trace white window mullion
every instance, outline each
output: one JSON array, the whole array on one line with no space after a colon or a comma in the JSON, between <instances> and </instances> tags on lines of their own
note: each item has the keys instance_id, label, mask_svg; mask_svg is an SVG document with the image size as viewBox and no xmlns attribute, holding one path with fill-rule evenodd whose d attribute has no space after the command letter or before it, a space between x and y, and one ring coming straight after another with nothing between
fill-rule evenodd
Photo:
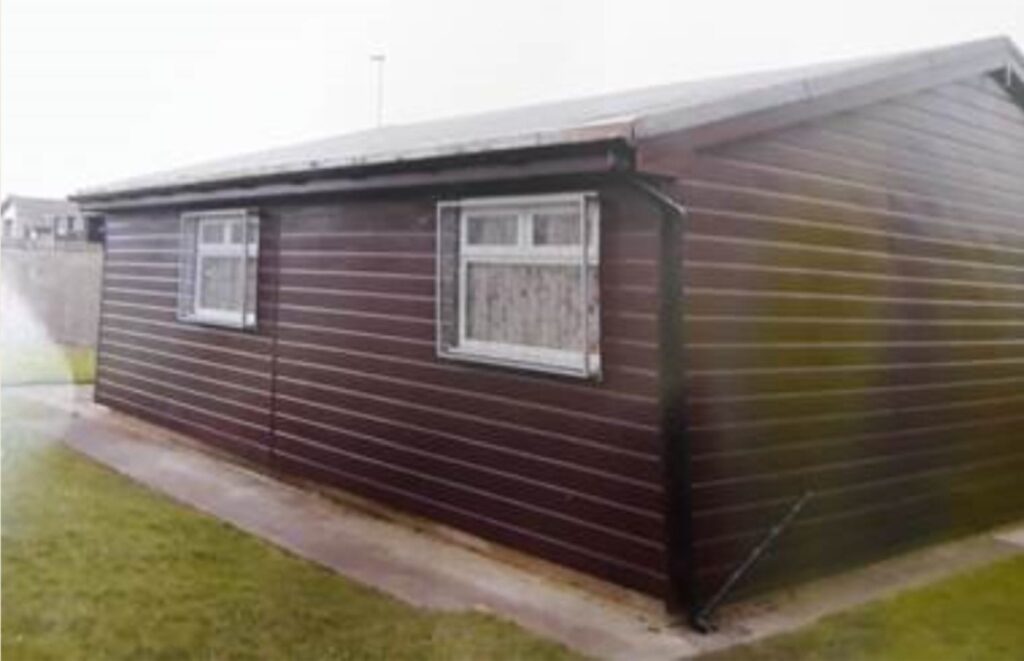
<instances>
[{"instance_id":1,"label":"white window mullion","mask_svg":"<svg viewBox=\"0 0 1024 661\"><path fill-rule=\"evenodd\" d=\"M240 247L242 268L241 271L241 281L238 286L241 292L241 316L243 328L249 319L248 312L250 303L248 299L248 275L249 265L248 252L249 248L248 231L249 233L247 215L243 215L240 221L241 227L240 237L241 241Z\"/></svg>"},{"instance_id":2,"label":"white window mullion","mask_svg":"<svg viewBox=\"0 0 1024 661\"><path fill-rule=\"evenodd\" d=\"M589 280L589 261L588 256L589 248L586 228L588 224L586 210L586 197L581 197L579 201L579 233L581 246L579 263L580 273L580 308L582 316L581 331L582 346L581 350L582 368L584 373L590 374L589 324L589 298L588 294Z\"/></svg>"},{"instance_id":3,"label":"white window mullion","mask_svg":"<svg viewBox=\"0 0 1024 661\"><path fill-rule=\"evenodd\" d=\"M197 249L195 260L194 270L195 274L194 279L194 286L192 310L194 316L199 317L202 313L202 293L201 289L202 283L203 253Z\"/></svg>"},{"instance_id":4,"label":"white window mullion","mask_svg":"<svg viewBox=\"0 0 1024 661\"><path fill-rule=\"evenodd\" d=\"M471 259L464 255L460 257L460 262L458 272L458 291L459 295L458 306L458 337L459 347L466 343L468 321L466 313L468 268Z\"/></svg>"}]
</instances>

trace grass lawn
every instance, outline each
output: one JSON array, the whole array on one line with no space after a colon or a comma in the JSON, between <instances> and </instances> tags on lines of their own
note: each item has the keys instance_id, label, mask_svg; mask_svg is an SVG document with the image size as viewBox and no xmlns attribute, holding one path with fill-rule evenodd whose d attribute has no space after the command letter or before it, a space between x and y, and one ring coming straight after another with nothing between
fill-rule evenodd
<instances>
[{"instance_id":1,"label":"grass lawn","mask_svg":"<svg viewBox=\"0 0 1024 661\"><path fill-rule=\"evenodd\" d=\"M15 390L6 390L3 403L2 508L3 613L0 651L5 661L53 659L129 660L168 659L566 659L571 655L562 648L489 615L478 613L448 614L418 610L354 584L213 519L184 508L52 442L62 424L47 408L19 400Z\"/></svg>"},{"instance_id":2,"label":"grass lawn","mask_svg":"<svg viewBox=\"0 0 1024 661\"><path fill-rule=\"evenodd\" d=\"M966 660L991 661L1024 659L1024 557L1019 556L929 586L828 618L809 628L751 645L701 657L702 661L758 661L775 660L798 661L836 661L869 659L873 661L943 661Z\"/></svg>"},{"instance_id":3,"label":"grass lawn","mask_svg":"<svg viewBox=\"0 0 1024 661\"><path fill-rule=\"evenodd\" d=\"M5 344L0 351L0 381L5 385L24 384L91 383L95 380L96 357L94 348L54 345L35 345L13 346Z\"/></svg>"}]
</instances>

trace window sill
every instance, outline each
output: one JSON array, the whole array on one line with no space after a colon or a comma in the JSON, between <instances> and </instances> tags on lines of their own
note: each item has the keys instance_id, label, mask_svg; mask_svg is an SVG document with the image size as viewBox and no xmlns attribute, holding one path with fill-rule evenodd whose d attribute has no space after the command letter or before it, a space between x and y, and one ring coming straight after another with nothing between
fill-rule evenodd
<instances>
[{"instance_id":1,"label":"window sill","mask_svg":"<svg viewBox=\"0 0 1024 661\"><path fill-rule=\"evenodd\" d=\"M178 315L178 321L195 325L212 326L237 330L254 331L256 328L255 318L248 319L243 322L238 315L232 314L219 314L207 312L188 315Z\"/></svg>"},{"instance_id":2,"label":"window sill","mask_svg":"<svg viewBox=\"0 0 1024 661\"><path fill-rule=\"evenodd\" d=\"M529 359L513 354L518 349L497 347L486 343L475 343L471 346L464 346L438 350L439 357L463 362L502 367L522 371L528 371L589 380L600 380L601 374L600 356L596 354L591 354L589 370L584 367L582 357L575 353L551 351L545 358Z\"/></svg>"}]
</instances>

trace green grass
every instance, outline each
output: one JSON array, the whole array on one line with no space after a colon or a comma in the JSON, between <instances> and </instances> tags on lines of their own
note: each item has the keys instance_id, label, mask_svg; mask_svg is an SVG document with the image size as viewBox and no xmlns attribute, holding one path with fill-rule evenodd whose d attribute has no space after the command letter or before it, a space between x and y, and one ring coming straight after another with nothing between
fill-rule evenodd
<instances>
[{"instance_id":1,"label":"green grass","mask_svg":"<svg viewBox=\"0 0 1024 661\"><path fill-rule=\"evenodd\" d=\"M941 582L825 619L809 628L754 644L702 657L702 661L760 661L775 660L798 661L836 661L869 659L873 661L1024 660L1024 557L1019 556Z\"/></svg>"},{"instance_id":2,"label":"green grass","mask_svg":"<svg viewBox=\"0 0 1024 661\"><path fill-rule=\"evenodd\" d=\"M0 381L5 385L28 384L91 383L95 380L96 362L96 354L94 348L56 345L41 346L37 345L14 346L4 345L0 351Z\"/></svg>"},{"instance_id":3,"label":"green grass","mask_svg":"<svg viewBox=\"0 0 1024 661\"><path fill-rule=\"evenodd\" d=\"M33 659L175 659L566 659L571 655L561 647L529 635L513 625L482 613L444 614L414 609L350 582L217 521L187 509L73 453L56 442L62 420L46 407L19 399L16 389L3 392L2 509L3 618L0 624L0 652L5 660ZM804 630L704 657L706 661L817 660L942 661L956 659L1024 659L1024 557L1018 557L826 619Z\"/></svg>"},{"instance_id":4,"label":"green grass","mask_svg":"<svg viewBox=\"0 0 1024 661\"><path fill-rule=\"evenodd\" d=\"M6 390L3 403L2 520L3 610L0 652L6 661L60 659L146 660L151 659L570 659L564 648L532 636L513 625L483 613L440 613L415 609L346 580L206 516L184 508L52 442L61 425L48 408L18 400L15 391Z\"/></svg>"}]
</instances>

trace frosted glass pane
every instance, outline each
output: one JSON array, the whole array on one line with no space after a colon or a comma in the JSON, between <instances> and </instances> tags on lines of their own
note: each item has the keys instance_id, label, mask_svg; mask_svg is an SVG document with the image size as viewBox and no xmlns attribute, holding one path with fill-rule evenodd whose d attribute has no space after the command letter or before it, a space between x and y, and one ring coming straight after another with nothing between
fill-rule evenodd
<instances>
[{"instance_id":1,"label":"frosted glass pane","mask_svg":"<svg viewBox=\"0 0 1024 661\"><path fill-rule=\"evenodd\" d=\"M538 213L533 216L533 244L538 246L547 245L577 245L581 244L579 214L574 212L561 212L557 213Z\"/></svg>"},{"instance_id":2,"label":"frosted glass pane","mask_svg":"<svg viewBox=\"0 0 1024 661\"><path fill-rule=\"evenodd\" d=\"M597 322L598 285L596 268L589 269L589 305L586 311L582 310L580 267L575 265L514 265L469 263L466 278L466 337L471 340L573 351L583 351L584 325L589 320L588 343L592 352L597 350L598 329Z\"/></svg>"},{"instance_id":3,"label":"frosted glass pane","mask_svg":"<svg viewBox=\"0 0 1024 661\"><path fill-rule=\"evenodd\" d=\"M515 245L519 242L517 238L518 230L518 217L514 215L475 215L467 217L467 242L471 245L495 245L502 246Z\"/></svg>"},{"instance_id":4,"label":"frosted glass pane","mask_svg":"<svg viewBox=\"0 0 1024 661\"><path fill-rule=\"evenodd\" d=\"M201 227L200 241L204 244L218 244L223 242L224 230L224 224L221 222L202 222Z\"/></svg>"},{"instance_id":5,"label":"frosted glass pane","mask_svg":"<svg viewBox=\"0 0 1024 661\"><path fill-rule=\"evenodd\" d=\"M197 307L203 310L241 312L244 293L242 276L243 272L243 259L234 257L207 256L200 258L199 267L198 302Z\"/></svg>"},{"instance_id":6,"label":"frosted glass pane","mask_svg":"<svg viewBox=\"0 0 1024 661\"><path fill-rule=\"evenodd\" d=\"M240 219L236 221L231 221L229 225L230 229L229 235L231 244L239 244L243 243L244 227L243 223Z\"/></svg>"}]
</instances>

